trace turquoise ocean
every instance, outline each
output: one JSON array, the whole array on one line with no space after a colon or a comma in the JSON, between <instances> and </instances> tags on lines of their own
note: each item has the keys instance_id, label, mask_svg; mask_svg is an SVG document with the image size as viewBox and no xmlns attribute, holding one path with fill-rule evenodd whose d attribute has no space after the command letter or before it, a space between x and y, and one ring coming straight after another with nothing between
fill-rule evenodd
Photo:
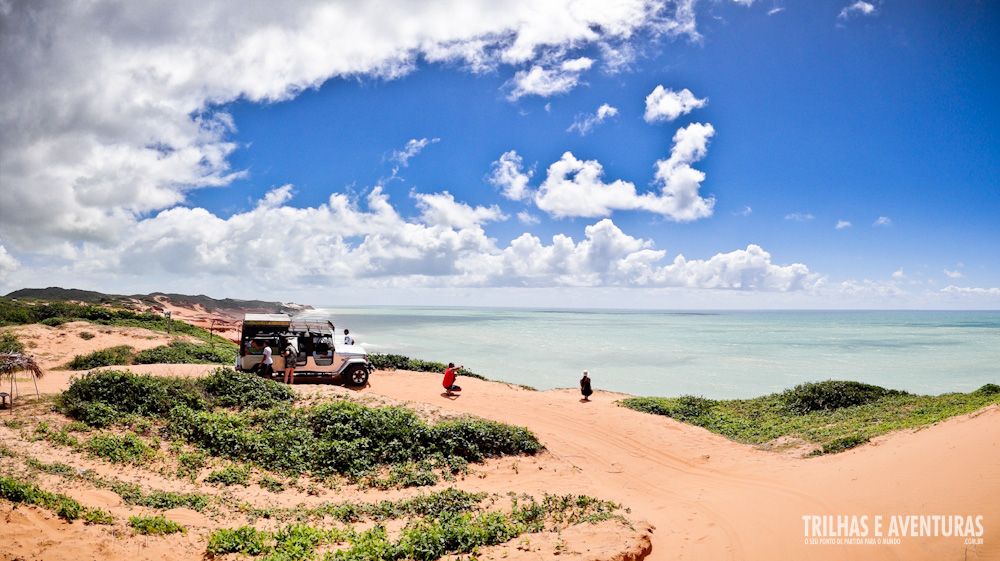
<instances>
[{"instance_id":1,"label":"turquoise ocean","mask_svg":"<svg viewBox=\"0 0 1000 561\"><path fill-rule=\"evenodd\" d=\"M971 391L987 383L1000 383L1000 311L768 311L696 312L395 307L324 307L309 314L331 319L339 331L346 328L369 353L393 353L435 362L453 362L487 378L545 389L576 386L583 370L589 370L595 388L643 396L699 395L711 398L747 398L779 391L807 381L854 380L924 394Z\"/></svg>"}]
</instances>

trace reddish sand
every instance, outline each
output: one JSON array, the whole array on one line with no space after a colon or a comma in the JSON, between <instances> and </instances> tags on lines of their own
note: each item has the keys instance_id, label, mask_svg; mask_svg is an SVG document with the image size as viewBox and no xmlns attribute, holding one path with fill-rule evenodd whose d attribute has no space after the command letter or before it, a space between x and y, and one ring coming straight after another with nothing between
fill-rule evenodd
<instances>
[{"instance_id":1,"label":"reddish sand","mask_svg":"<svg viewBox=\"0 0 1000 561\"><path fill-rule=\"evenodd\" d=\"M459 481L457 486L470 491L587 494L629 506L637 533L613 526L579 527L559 535L531 536L529 545L518 541L485 551L480 558L549 559L563 542L582 559L621 559L632 558L700 560L866 559L933 560L1000 559L1000 407L994 406L918 430L892 434L845 453L808 459L759 450L668 418L639 413L615 405L621 395L598 391L588 403L570 389L534 392L507 384L465 379L460 397L445 397L437 375L401 372L376 372L367 388L355 391L335 386L302 385L295 388L305 396L343 394L408 405L432 416L468 413L530 428L548 449L537 457L498 459L476 468L478 474ZM176 510L169 514L193 528L184 537L114 539L101 527L65 523L36 508L0 508L0 559L198 559L204 552L203 536L216 527L240 525L241 521L213 521L194 511ZM882 517L881 540L888 541L892 516L982 516L982 544L968 543L966 536L898 537L898 543L854 545L831 543L808 544L805 516L864 517L870 539L875 537L875 517ZM164 489L183 489L186 483L140 470L115 467L80 458L65 458L43 442L30 443L32 454L44 461L64 461ZM313 498L292 490L275 496L253 486L241 497L255 504L291 506L300 502L390 498L400 493L348 490ZM166 375L203 375L216 367L192 365L148 365L131 370ZM82 489L78 499L91 506L108 506L117 516L125 513L112 492ZM59 392L67 386L72 373L53 371L38 382L42 393ZM60 355L79 347L78 335L56 336ZM19 328L51 337L50 328ZM29 380L19 380L20 391L33 393ZM147 335L119 334L140 344ZM0 441L15 434L0 425ZM651 535L641 521L653 526Z\"/></svg>"}]
</instances>

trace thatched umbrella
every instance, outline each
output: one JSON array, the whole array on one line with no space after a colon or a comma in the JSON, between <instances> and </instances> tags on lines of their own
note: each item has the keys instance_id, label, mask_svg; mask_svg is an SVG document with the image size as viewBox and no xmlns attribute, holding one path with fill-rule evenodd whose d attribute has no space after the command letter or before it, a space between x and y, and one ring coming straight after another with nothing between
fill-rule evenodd
<instances>
[{"instance_id":1,"label":"thatched umbrella","mask_svg":"<svg viewBox=\"0 0 1000 561\"><path fill-rule=\"evenodd\" d=\"M15 374L20 371L27 371L31 374L36 390L36 395L40 395L38 391L37 383L37 379L43 376L44 372L34 360L32 356L19 353L0 353L0 382L2 382L3 378L9 376L11 389L10 394L12 404L11 409L13 413L13 405L15 382Z\"/></svg>"}]
</instances>

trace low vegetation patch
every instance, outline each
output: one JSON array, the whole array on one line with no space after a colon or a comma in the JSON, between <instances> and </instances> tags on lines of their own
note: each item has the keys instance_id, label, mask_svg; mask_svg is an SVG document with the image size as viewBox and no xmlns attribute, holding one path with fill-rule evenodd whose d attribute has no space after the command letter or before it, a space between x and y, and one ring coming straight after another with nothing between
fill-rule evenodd
<instances>
[{"instance_id":1,"label":"low vegetation patch","mask_svg":"<svg viewBox=\"0 0 1000 561\"><path fill-rule=\"evenodd\" d=\"M142 464L152 459L155 455L154 450L140 438L134 434L129 433L124 435L106 434L96 435L86 442L86 448L93 456L100 457L113 463L124 464Z\"/></svg>"},{"instance_id":2,"label":"low vegetation patch","mask_svg":"<svg viewBox=\"0 0 1000 561\"><path fill-rule=\"evenodd\" d=\"M129 415L163 417L177 406L196 411L208 410L214 407L267 408L294 401L295 393L287 386L246 373L240 373L221 367L211 375L198 379L137 375L127 371L94 371L75 379L70 387L59 396L57 407L62 412L94 427L105 427Z\"/></svg>"},{"instance_id":3,"label":"low vegetation patch","mask_svg":"<svg viewBox=\"0 0 1000 561\"><path fill-rule=\"evenodd\" d=\"M111 490L118 494L126 504L146 507L162 510L184 507L203 512L211 500L206 496L198 493L182 493L158 490L153 489L146 492L137 484L125 482L113 477L100 477L90 470L78 470L72 466L58 462L47 464L30 457L25 457L25 464L29 469L37 472L57 475L72 480L85 481L98 488Z\"/></svg>"},{"instance_id":4,"label":"low vegetation patch","mask_svg":"<svg viewBox=\"0 0 1000 561\"><path fill-rule=\"evenodd\" d=\"M132 358L133 348L126 345L122 345L98 350L86 355L77 355L67 363L66 367L72 370L86 370L103 367L117 365L126 365L131 364Z\"/></svg>"},{"instance_id":5,"label":"low vegetation patch","mask_svg":"<svg viewBox=\"0 0 1000 561\"><path fill-rule=\"evenodd\" d=\"M369 408L346 400L303 408L280 407L267 410L250 410L239 413L223 411L197 411L184 407L176 407L167 415L164 430L215 455L268 467L291 474L310 473L323 477L333 475L366 476L381 467L434 458L442 465L460 465L502 455L535 454L541 447L537 438L526 429L480 419L469 418L431 425L422 422L413 412L401 407Z\"/></svg>"},{"instance_id":6,"label":"low vegetation patch","mask_svg":"<svg viewBox=\"0 0 1000 561\"><path fill-rule=\"evenodd\" d=\"M65 495L50 492L43 490L36 485L5 476L0 476L0 498L7 500L16 504L25 504L36 505L51 511L58 516L70 522L82 518L88 523L111 524L113 520L110 514L98 508L91 508L85 507L75 500Z\"/></svg>"},{"instance_id":7,"label":"low vegetation patch","mask_svg":"<svg viewBox=\"0 0 1000 561\"><path fill-rule=\"evenodd\" d=\"M215 364L230 365L234 363L238 355L238 348L233 345L216 345L196 344L180 341L176 341L165 346L161 346L135 353L132 357L132 364Z\"/></svg>"},{"instance_id":8,"label":"low vegetation patch","mask_svg":"<svg viewBox=\"0 0 1000 561\"><path fill-rule=\"evenodd\" d=\"M204 480L206 483L217 484L223 486L241 485L245 487L249 486L250 468L245 466L233 465L222 469L211 472Z\"/></svg>"},{"instance_id":9,"label":"low vegetation patch","mask_svg":"<svg viewBox=\"0 0 1000 561\"><path fill-rule=\"evenodd\" d=\"M256 409L264 409L287 403L293 402L296 395L292 389L286 385L277 383L252 374L244 373L225 368L219 368L211 375L198 381L199 386L211 400L214 405L221 407L232 407Z\"/></svg>"},{"instance_id":10,"label":"low vegetation patch","mask_svg":"<svg viewBox=\"0 0 1000 561\"><path fill-rule=\"evenodd\" d=\"M438 476L419 466L431 466L449 475L467 469L467 463L504 455L535 454L542 446L528 429L471 417L430 425L420 420L415 413L402 407L371 408L344 400L299 408L291 407L295 394L286 386L248 374L222 369L201 380L136 375L129 372L109 371L91 372L75 380L60 397L58 407L66 414L92 426L107 426L133 419L139 415L155 421L160 435L188 444L205 453L292 474L311 473L318 476L345 475L357 478L370 477L388 466L388 481L373 480L372 485L385 486L427 485L438 482ZM115 461L134 461L125 454L127 447L138 443L105 436L87 443L92 452ZM178 467L190 474L199 464ZM239 407L237 412L222 407ZM131 435L139 444L143 440Z\"/></svg>"},{"instance_id":11,"label":"low vegetation patch","mask_svg":"<svg viewBox=\"0 0 1000 561\"><path fill-rule=\"evenodd\" d=\"M611 518L628 523L620 513L620 505L586 496L564 495L546 495L540 503L528 495L510 495L510 507L500 510L490 506L500 498L495 496L488 502L486 493L471 494L455 489L447 489L441 492L398 501L383 501L379 503L330 503L305 510L301 508L278 514L279 520L293 516L298 520L273 533L261 531L249 526L215 531L210 537L206 553L208 557L232 553L250 556L267 555L266 559L314 559L318 545L326 543L347 543L348 547L325 554L324 560L372 561L409 559L433 561L444 556L473 553L482 547L503 543L523 534L559 530L575 524L600 522ZM367 519L377 522L373 528L360 532L349 526L343 529L322 530L303 524L303 520L315 520L327 516L349 524ZM395 539L391 539L383 522L406 518L406 524ZM292 551L298 552L301 557L289 557Z\"/></svg>"},{"instance_id":12,"label":"low vegetation patch","mask_svg":"<svg viewBox=\"0 0 1000 561\"><path fill-rule=\"evenodd\" d=\"M176 341L169 344L137 352L130 346L124 345L98 350L86 355L76 355L65 367L71 370L87 370L117 365L146 364L233 364L238 356L237 348L232 345L218 345L196 344L180 341ZM92 334L86 334L93 338Z\"/></svg>"},{"instance_id":13,"label":"low vegetation patch","mask_svg":"<svg viewBox=\"0 0 1000 561\"><path fill-rule=\"evenodd\" d=\"M129 518L129 522L136 534L149 535L166 535L179 532L186 533L186 529L180 525L162 515L152 517L150 516L133 516Z\"/></svg>"},{"instance_id":14,"label":"low vegetation patch","mask_svg":"<svg viewBox=\"0 0 1000 561\"><path fill-rule=\"evenodd\" d=\"M33 324L38 323L54 327L70 321L86 321L94 324L125 327L139 327L157 331L188 335L219 345L235 346L231 342L202 328L152 313L140 313L123 309L114 309L102 306L73 304L68 302L49 302L43 306L4 298L0 300L0 326Z\"/></svg>"},{"instance_id":15,"label":"low vegetation patch","mask_svg":"<svg viewBox=\"0 0 1000 561\"><path fill-rule=\"evenodd\" d=\"M23 353L25 349L25 345L22 343L14 332L10 330L5 330L0 333L0 353Z\"/></svg>"},{"instance_id":16,"label":"low vegetation patch","mask_svg":"<svg viewBox=\"0 0 1000 561\"><path fill-rule=\"evenodd\" d=\"M374 368L381 370L406 370L418 372L426 372L443 373L448 365L441 363L411 358L403 355L391 354L374 353L369 355L369 360ZM456 375L486 380L488 379L463 368L455 370Z\"/></svg>"},{"instance_id":17,"label":"low vegetation patch","mask_svg":"<svg viewBox=\"0 0 1000 561\"><path fill-rule=\"evenodd\" d=\"M692 396L675 398L633 397L619 401L620 405L643 412L667 416L702 427L737 441L752 444L764 444L782 437L791 437L822 446L812 455L840 452L863 444L873 437L897 430L917 427L937 422L952 416L970 413L985 406L1000 402L1000 386L988 384L970 393L950 393L937 396L922 396L855 382L827 381L800 385L784 392L750 399L732 400L714 400Z\"/></svg>"}]
</instances>

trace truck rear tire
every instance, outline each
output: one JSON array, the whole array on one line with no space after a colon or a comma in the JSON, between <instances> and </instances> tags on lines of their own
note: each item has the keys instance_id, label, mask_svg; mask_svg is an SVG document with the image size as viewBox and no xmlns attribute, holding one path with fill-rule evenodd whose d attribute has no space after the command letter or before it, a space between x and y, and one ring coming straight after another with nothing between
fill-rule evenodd
<instances>
[{"instance_id":1,"label":"truck rear tire","mask_svg":"<svg viewBox=\"0 0 1000 561\"><path fill-rule=\"evenodd\" d=\"M359 365L355 365L350 367L346 370L345 375L348 384L352 386L364 386L368 383L369 375L369 371L363 366Z\"/></svg>"}]
</instances>

